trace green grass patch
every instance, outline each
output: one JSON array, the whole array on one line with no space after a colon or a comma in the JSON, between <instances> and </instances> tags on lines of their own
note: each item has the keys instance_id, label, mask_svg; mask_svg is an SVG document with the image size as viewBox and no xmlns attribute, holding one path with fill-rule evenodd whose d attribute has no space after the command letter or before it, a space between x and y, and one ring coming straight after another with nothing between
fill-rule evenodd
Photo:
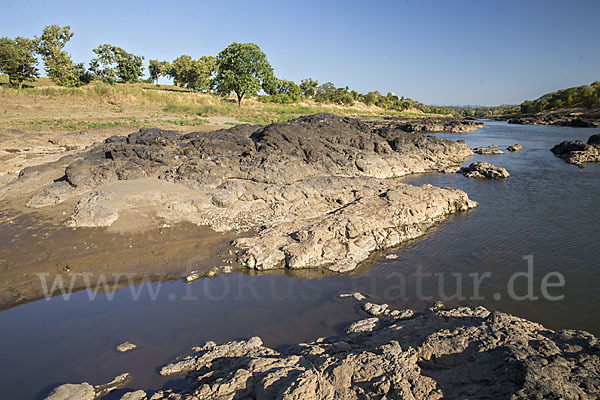
<instances>
[{"instance_id":1,"label":"green grass patch","mask_svg":"<svg viewBox=\"0 0 600 400\"><path fill-rule=\"evenodd\" d=\"M193 118L195 119L181 120L169 120L165 121L167 122L174 125L183 126L194 126L203 125L209 122L209 120L198 118Z\"/></svg>"}]
</instances>

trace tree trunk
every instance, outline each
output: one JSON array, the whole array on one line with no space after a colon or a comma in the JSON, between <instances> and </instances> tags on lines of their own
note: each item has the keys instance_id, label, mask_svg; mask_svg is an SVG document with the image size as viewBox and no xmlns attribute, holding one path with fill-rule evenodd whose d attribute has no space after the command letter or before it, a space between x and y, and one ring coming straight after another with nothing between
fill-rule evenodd
<instances>
[{"instance_id":1,"label":"tree trunk","mask_svg":"<svg viewBox=\"0 0 600 400\"><path fill-rule=\"evenodd\" d=\"M241 102L244 94L242 93L243 94L236 93L238 100L238 107L241 107Z\"/></svg>"},{"instance_id":2,"label":"tree trunk","mask_svg":"<svg viewBox=\"0 0 600 400\"><path fill-rule=\"evenodd\" d=\"M18 84L18 88L21 89L22 89L23 83L23 81L19 81Z\"/></svg>"}]
</instances>

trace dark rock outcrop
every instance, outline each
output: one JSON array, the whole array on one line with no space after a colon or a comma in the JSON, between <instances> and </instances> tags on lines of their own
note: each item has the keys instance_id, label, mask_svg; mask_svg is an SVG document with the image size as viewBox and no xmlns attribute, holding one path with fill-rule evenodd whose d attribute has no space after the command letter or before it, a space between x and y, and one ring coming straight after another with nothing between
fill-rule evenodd
<instances>
[{"instance_id":1,"label":"dark rock outcrop","mask_svg":"<svg viewBox=\"0 0 600 400\"><path fill-rule=\"evenodd\" d=\"M439 118L410 118L388 117L383 117L381 121L366 122L371 126L375 128L380 127L391 127L407 132L440 133L464 133L473 131L485 127L484 123L462 118L441 117Z\"/></svg>"},{"instance_id":2,"label":"dark rock outcrop","mask_svg":"<svg viewBox=\"0 0 600 400\"><path fill-rule=\"evenodd\" d=\"M587 144L582 141L564 141L559 144L554 146L550 151L567 162L583 168L587 162L600 162L600 134L595 134L588 139Z\"/></svg>"},{"instance_id":3,"label":"dark rock outcrop","mask_svg":"<svg viewBox=\"0 0 600 400\"><path fill-rule=\"evenodd\" d=\"M45 187L28 202L31 207L54 205L72 197L80 198L67 225L74 227L109 226L118 219L120 211L137 206L130 202L137 197L130 194L124 201L113 189L114 183L145 179L180 184L189 191L168 196L164 193L138 198L139 207L154 207L156 214L168 222L186 221L208 226L217 231L237 230L259 232L251 237L238 239L235 243L241 250L238 260L245 266L256 269L325 267L338 272L352 270L373 251L393 246L423 234L427 228L451 214L477 206L462 191L428 186L414 187L389 179L419 172L436 171L459 165L473 153L464 143L402 131L392 123L374 127L358 120L327 114L318 114L266 126L240 125L226 130L182 135L157 129L142 129L125 137L112 137L69 162L63 178Z\"/></svg>"}]
</instances>

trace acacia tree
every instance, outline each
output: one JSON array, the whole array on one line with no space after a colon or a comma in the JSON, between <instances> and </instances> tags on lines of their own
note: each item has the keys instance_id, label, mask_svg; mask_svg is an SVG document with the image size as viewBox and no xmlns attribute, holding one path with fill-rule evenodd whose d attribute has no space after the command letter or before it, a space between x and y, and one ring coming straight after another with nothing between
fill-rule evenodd
<instances>
[{"instance_id":1,"label":"acacia tree","mask_svg":"<svg viewBox=\"0 0 600 400\"><path fill-rule=\"evenodd\" d=\"M171 68L171 64L167 61L151 60L149 62L149 70L150 76L155 82L157 85L159 82L159 77L166 75L168 75Z\"/></svg>"},{"instance_id":2,"label":"acacia tree","mask_svg":"<svg viewBox=\"0 0 600 400\"><path fill-rule=\"evenodd\" d=\"M266 56L256 44L252 43L247 43L243 44L234 42L225 49L220 52L217 57L217 73L215 79L216 87L218 92L224 95L234 92L238 100L238 106L241 106L242 99L246 95L256 95L262 87L268 93L273 91L267 88L275 79L272 68L268 61Z\"/></svg>"},{"instance_id":3,"label":"acacia tree","mask_svg":"<svg viewBox=\"0 0 600 400\"><path fill-rule=\"evenodd\" d=\"M143 63L144 57L131 54L116 46L108 44L103 44L92 51L98 55L90 61L90 70L93 74L95 78L107 83L113 84L118 81L124 83L137 82L143 73Z\"/></svg>"},{"instance_id":4,"label":"acacia tree","mask_svg":"<svg viewBox=\"0 0 600 400\"><path fill-rule=\"evenodd\" d=\"M38 76L37 65L37 60L35 57L35 41L20 37L13 40L6 37L0 38L0 71L9 76L9 84L16 85L21 89L24 81L33 81Z\"/></svg>"},{"instance_id":5,"label":"acacia tree","mask_svg":"<svg viewBox=\"0 0 600 400\"><path fill-rule=\"evenodd\" d=\"M44 28L41 38L36 37L35 40L37 52L41 55L45 65L45 69L49 77L60 86L80 86L87 83L91 80L91 76L85 69L82 63L74 64L69 54L62 50L68 41L72 38L73 34L70 30L70 26L61 27L57 25L51 25Z\"/></svg>"}]
</instances>

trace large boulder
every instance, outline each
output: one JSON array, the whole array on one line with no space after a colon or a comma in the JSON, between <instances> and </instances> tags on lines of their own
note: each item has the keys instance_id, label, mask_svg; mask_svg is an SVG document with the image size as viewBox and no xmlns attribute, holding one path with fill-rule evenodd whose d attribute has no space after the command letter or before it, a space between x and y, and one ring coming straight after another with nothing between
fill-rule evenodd
<instances>
[{"instance_id":1,"label":"large boulder","mask_svg":"<svg viewBox=\"0 0 600 400\"><path fill-rule=\"evenodd\" d=\"M587 143L589 145L600 145L600 132L589 137Z\"/></svg>"},{"instance_id":2,"label":"large boulder","mask_svg":"<svg viewBox=\"0 0 600 400\"><path fill-rule=\"evenodd\" d=\"M600 134L595 134L588 139L587 144L582 141L577 140L575 141L564 141L559 144L554 146L550 151L567 162L583 168L587 162L600 162Z\"/></svg>"}]
</instances>

